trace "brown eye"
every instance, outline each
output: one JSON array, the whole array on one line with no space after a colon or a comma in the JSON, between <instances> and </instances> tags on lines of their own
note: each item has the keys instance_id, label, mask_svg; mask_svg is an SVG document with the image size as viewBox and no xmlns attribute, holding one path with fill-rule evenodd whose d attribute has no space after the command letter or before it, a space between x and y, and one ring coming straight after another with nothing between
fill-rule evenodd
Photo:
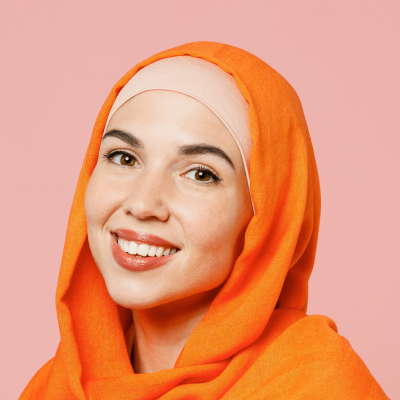
<instances>
[{"instance_id":1,"label":"brown eye","mask_svg":"<svg viewBox=\"0 0 400 400\"><path fill-rule=\"evenodd\" d=\"M128 166L134 166L136 161L134 157L126 154L122 154L120 160L121 165Z\"/></svg>"},{"instance_id":2,"label":"brown eye","mask_svg":"<svg viewBox=\"0 0 400 400\"><path fill-rule=\"evenodd\" d=\"M197 170L195 174L195 178L196 180L205 182L206 181L210 181L212 177L211 178L211 174L206 171L198 170Z\"/></svg>"},{"instance_id":3,"label":"brown eye","mask_svg":"<svg viewBox=\"0 0 400 400\"><path fill-rule=\"evenodd\" d=\"M113 163L126 167L138 167L140 166L138 162L135 157L127 153L118 152L107 155L104 155L104 157L110 159Z\"/></svg>"},{"instance_id":4,"label":"brown eye","mask_svg":"<svg viewBox=\"0 0 400 400\"><path fill-rule=\"evenodd\" d=\"M207 169L199 168L195 168L197 169L193 169L184 175L186 176L186 177L198 182L208 183L217 182L221 181L221 179L215 174L211 171Z\"/></svg>"}]
</instances>

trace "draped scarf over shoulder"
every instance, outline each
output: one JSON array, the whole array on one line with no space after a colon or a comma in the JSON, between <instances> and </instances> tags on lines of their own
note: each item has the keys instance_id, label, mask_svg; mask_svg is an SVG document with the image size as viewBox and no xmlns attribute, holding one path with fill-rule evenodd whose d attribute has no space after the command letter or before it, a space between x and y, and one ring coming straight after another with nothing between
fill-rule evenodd
<instances>
[{"instance_id":1,"label":"draped scarf over shoulder","mask_svg":"<svg viewBox=\"0 0 400 400\"><path fill-rule=\"evenodd\" d=\"M55 357L42 367L23 392L21 399L91 400L210 399L381 399L387 398L366 367L344 338L338 335L334 322L327 317L306 315L309 279L315 259L320 213L320 189L315 158L301 104L293 88L274 70L252 54L231 46L207 42L197 42L174 48L151 57L135 66L115 85L99 113L82 168L70 216L56 296L56 303L61 339ZM246 230L244 249L235 264L231 274L206 314L190 336L173 369L147 374L134 374L123 337L132 322L131 311L116 305L109 296L103 279L95 264L88 246L84 200L87 184L96 165L101 139L110 110L119 92L136 72L157 60L183 55L201 58L217 65L234 77L239 89L249 105L250 126L253 145L250 160L249 176L254 215Z\"/></svg>"}]
</instances>

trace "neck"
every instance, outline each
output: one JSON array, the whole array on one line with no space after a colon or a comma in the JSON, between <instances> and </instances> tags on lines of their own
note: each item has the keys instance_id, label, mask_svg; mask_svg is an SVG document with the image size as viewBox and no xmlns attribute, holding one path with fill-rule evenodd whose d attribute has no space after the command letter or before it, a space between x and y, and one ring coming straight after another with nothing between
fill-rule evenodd
<instances>
[{"instance_id":1,"label":"neck","mask_svg":"<svg viewBox=\"0 0 400 400\"><path fill-rule=\"evenodd\" d=\"M133 346L133 368L136 373L150 373L173 368L189 336L207 311L220 288L217 288L211 291L194 295L189 297L148 309L132 310L134 322L135 335Z\"/></svg>"}]
</instances>

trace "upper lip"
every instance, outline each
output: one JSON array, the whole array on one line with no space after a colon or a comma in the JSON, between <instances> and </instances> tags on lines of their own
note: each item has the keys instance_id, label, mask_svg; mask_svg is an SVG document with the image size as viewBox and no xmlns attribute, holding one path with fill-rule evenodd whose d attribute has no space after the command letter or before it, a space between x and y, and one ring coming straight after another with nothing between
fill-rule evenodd
<instances>
[{"instance_id":1,"label":"upper lip","mask_svg":"<svg viewBox=\"0 0 400 400\"><path fill-rule=\"evenodd\" d=\"M122 239L129 241L133 241L137 243L143 243L155 246L162 247L167 247L178 248L178 246L168 241L150 233L138 232L126 229L118 229L110 231Z\"/></svg>"}]
</instances>

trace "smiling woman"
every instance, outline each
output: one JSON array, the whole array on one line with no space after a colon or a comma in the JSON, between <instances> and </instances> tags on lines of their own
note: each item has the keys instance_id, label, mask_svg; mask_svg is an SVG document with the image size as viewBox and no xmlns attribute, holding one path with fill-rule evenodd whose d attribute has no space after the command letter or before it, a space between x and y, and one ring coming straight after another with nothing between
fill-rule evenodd
<instances>
[{"instance_id":1,"label":"smiling woman","mask_svg":"<svg viewBox=\"0 0 400 400\"><path fill-rule=\"evenodd\" d=\"M243 248L244 231L253 213L242 157L236 142L224 124L207 106L186 95L172 91L152 90L136 95L121 106L111 118L101 144L98 162L90 180L86 196L86 212L88 220L88 235L91 252L103 276L109 293L116 303L133 310L135 341L133 356L135 372L155 372L173 367L188 337L205 313L217 293L215 289L227 279L234 263ZM187 65L180 65L180 59L174 58L174 71ZM132 338L128 343L128 348L132 349Z\"/></svg>"},{"instance_id":2,"label":"smiling woman","mask_svg":"<svg viewBox=\"0 0 400 400\"><path fill-rule=\"evenodd\" d=\"M224 282L243 247L244 230L253 214L244 165L237 143L220 119L202 103L184 94L163 90L152 90L136 95L121 106L111 118L101 144L98 161L89 183L86 196L86 208L89 244L96 263L104 278L111 297L119 304L134 310L134 317L139 309L161 306L176 308L180 299L187 305L189 296L199 296L199 307L193 310L198 318L198 309L207 310L212 298L206 293ZM173 367L181 349L177 349L176 357L169 357L168 367ZM184 311L189 320L192 307ZM148 272L139 274L131 273L139 270ZM161 364L156 370L167 369ZM138 322L144 318L133 318ZM140 350L134 354L139 358ZM136 332L142 329L137 325ZM177 326L170 320L171 326Z\"/></svg>"},{"instance_id":3,"label":"smiling woman","mask_svg":"<svg viewBox=\"0 0 400 400\"><path fill-rule=\"evenodd\" d=\"M71 213L57 293L57 303L61 340L56 356L38 372L22 394L21 399L304 399L383 399L387 397L345 339L338 335L334 322L327 317L306 315L309 277L313 268L319 227L320 199L318 176L312 146L300 103L294 91L282 77L262 61L240 49L215 43L200 42L182 46L159 54L137 65L115 86L98 117L83 167Z\"/></svg>"}]
</instances>

